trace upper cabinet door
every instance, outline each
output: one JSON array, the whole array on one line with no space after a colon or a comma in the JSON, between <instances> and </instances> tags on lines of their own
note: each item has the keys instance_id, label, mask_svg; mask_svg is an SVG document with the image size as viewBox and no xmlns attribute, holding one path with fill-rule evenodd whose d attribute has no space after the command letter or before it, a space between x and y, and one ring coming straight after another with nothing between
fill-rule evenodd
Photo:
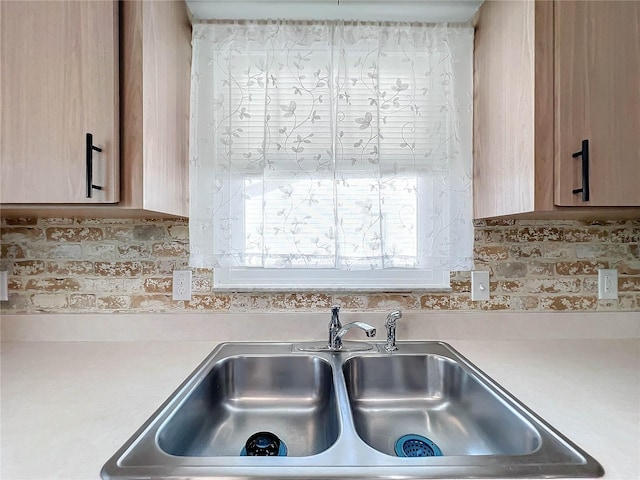
<instances>
[{"instance_id":1,"label":"upper cabinet door","mask_svg":"<svg viewBox=\"0 0 640 480\"><path fill-rule=\"evenodd\" d=\"M119 201L118 82L118 20L117 1L71 1L0 1L0 116L0 203L111 203ZM102 151L90 149L93 155L91 184L101 187L88 190L87 134L93 135L93 145Z\"/></svg>"},{"instance_id":2,"label":"upper cabinet door","mask_svg":"<svg viewBox=\"0 0 640 480\"><path fill-rule=\"evenodd\" d=\"M555 204L563 206L581 205L598 206L640 206L640 2L608 1L560 1L555 3L555 67L556 83L555 110L556 114L555 133ZM588 168L589 200L584 202L582 192L571 193L583 187L583 157L571 155L581 150L582 140L588 140L589 152Z\"/></svg>"}]
</instances>

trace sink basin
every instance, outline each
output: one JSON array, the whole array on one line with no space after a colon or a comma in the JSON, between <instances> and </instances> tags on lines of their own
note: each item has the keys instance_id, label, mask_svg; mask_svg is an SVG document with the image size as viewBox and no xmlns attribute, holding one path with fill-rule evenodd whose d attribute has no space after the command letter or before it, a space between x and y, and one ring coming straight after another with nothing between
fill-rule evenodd
<instances>
[{"instance_id":1,"label":"sink basin","mask_svg":"<svg viewBox=\"0 0 640 480\"><path fill-rule=\"evenodd\" d=\"M100 474L104 480L145 479L337 479L515 478L598 477L604 473L598 462L531 411L446 343L436 342L400 342L398 352L387 353L381 343L370 343L371 350L351 349L337 353L314 349L315 344L261 343L228 343L219 345L187 379L105 464Z\"/></svg>"},{"instance_id":2,"label":"sink basin","mask_svg":"<svg viewBox=\"0 0 640 480\"><path fill-rule=\"evenodd\" d=\"M480 382L453 360L438 355L393 355L373 357L357 357L347 360L343 367L348 395L357 433L369 446L386 454L396 456L396 442L405 435L412 434L430 440L436 444L443 455L525 455L533 452L540 447L541 439L537 429L503 399Z\"/></svg>"},{"instance_id":3,"label":"sink basin","mask_svg":"<svg viewBox=\"0 0 640 480\"><path fill-rule=\"evenodd\" d=\"M239 455L251 435L261 431L272 432L286 445L288 456L304 456L313 455L325 450L335 442L339 433L338 409L333 384L333 377L330 364L321 358L310 356L236 356L223 359L205 376L199 384L178 407L172 417L158 430L158 446L167 453L178 456L214 457Z\"/></svg>"}]
</instances>

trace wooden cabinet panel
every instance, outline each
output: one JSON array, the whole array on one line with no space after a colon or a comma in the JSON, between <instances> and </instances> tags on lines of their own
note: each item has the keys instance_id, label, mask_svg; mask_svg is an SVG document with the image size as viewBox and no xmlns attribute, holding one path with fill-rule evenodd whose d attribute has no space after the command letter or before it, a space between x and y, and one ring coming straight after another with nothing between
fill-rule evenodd
<instances>
[{"instance_id":1,"label":"wooden cabinet panel","mask_svg":"<svg viewBox=\"0 0 640 480\"><path fill-rule=\"evenodd\" d=\"M640 2L604 2L562 1L555 4L556 137L556 184L555 199L557 205L640 206L640 71ZM572 153L580 150L582 139L589 139L589 202L583 202L581 195L572 194L572 190L581 188L581 160L572 158Z\"/></svg>"},{"instance_id":2,"label":"wooden cabinet panel","mask_svg":"<svg viewBox=\"0 0 640 480\"><path fill-rule=\"evenodd\" d=\"M526 218L638 218L640 214L640 188L636 185L640 176L640 2L504 1L485 0L476 18L474 73L474 214L476 218L508 216ZM581 148L582 139L590 139L590 202L571 192L581 187L581 161L571 156Z\"/></svg>"},{"instance_id":3,"label":"wooden cabinet panel","mask_svg":"<svg viewBox=\"0 0 640 480\"><path fill-rule=\"evenodd\" d=\"M73 201L60 196L17 196L12 190L33 189L35 184L30 179L52 167L52 155L37 154L42 161L34 168L23 162L5 162L4 147L2 161L3 194L0 201L3 216L93 216L97 217L188 216L188 139L191 45L191 26L185 1L130 1L123 2L55 2L83 12L79 15L85 22L90 15L89 6L99 5L102 10L100 22L119 23L119 37L92 37L96 42L113 47L113 42L119 43L121 97L114 88L116 103L115 119L101 115L96 116L113 126L116 133L114 142L102 141L94 129L94 142L104 148L104 154L97 154L95 167L99 174L93 183L104 185L101 169L105 164L100 162L106 154L114 155L113 173L118 179L118 157L120 173L120 187L113 183L116 193L112 205L99 204L77 205L85 201L84 136L80 134L78 146L73 145L82 155L73 168L82 174L82 182ZM83 74L100 75L100 79L87 83L98 88L88 88L78 80L73 87L61 92L47 84L46 88L57 92L56 101L69 107L81 105L85 93L93 95L109 90L104 84L106 74L96 72L86 59L78 60ZM69 170L57 166L58 173L41 175L39 187L64 184L64 192L76 184ZM61 135L75 138L59 120L50 127L49 137L69 149L72 141L58 140ZM17 139L28 139L24 124L31 117L28 111L22 124L12 123L11 130L1 127L3 143L9 132ZM52 31L64 30L77 19L49 15ZM0 89L10 97L10 91L20 83L12 74L10 81L12 86L5 89L4 57L2 74L0 78ZM82 51L91 48L80 35L74 37L74 48ZM100 62L107 62L119 49L114 47L107 53L96 54ZM0 15L9 12L14 18L19 12L4 7L8 2L0 2ZM3 108L2 122L16 120ZM80 118L80 114L64 112L59 118ZM19 175L25 180L14 188L11 179ZM118 123L121 140L120 153L117 144ZM12 148L17 149L20 143L16 139ZM15 34L22 32L22 28L13 28ZM97 198L104 198L103 192L98 192ZM40 146L49 148L44 139ZM10 35L3 30L2 39ZM8 165L12 171L6 174Z\"/></svg>"},{"instance_id":4,"label":"wooden cabinet panel","mask_svg":"<svg viewBox=\"0 0 640 480\"><path fill-rule=\"evenodd\" d=\"M474 63L474 216L478 218L511 215L535 211L553 204L553 133L551 127L553 123L553 44L546 41L553 29L553 6L550 2L504 1L485 1L476 20Z\"/></svg>"},{"instance_id":5,"label":"wooden cabinet panel","mask_svg":"<svg viewBox=\"0 0 640 480\"><path fill-rule=\"evenodd\" d=\"M123 173L122 206L187 217L189 213L188 149L189 145L189 101L191 74L191 28L185 3L181 1L150 2L146 1L127 1L122 4L122 37L123 41L122 58L123 80L122 87L122 159Z\"/></svg>"},{"instance_id":6,"label":"wooden cabinet panel","mask_svg":"<svg viewBox=\"0 0 640 480\"><path fill-rule=\"evenodd\" d=\"M4 2L0 3L0 59L1 75L0 166L1 180L0 203L111 203L119 200L118 85L118 22L117 1L67 2ZM104 188L100 191L95 190L92 199L86 197L86 133L92 133L96 145L103 149L95 153L93 183Z\"/></svg>"}]
</instances>

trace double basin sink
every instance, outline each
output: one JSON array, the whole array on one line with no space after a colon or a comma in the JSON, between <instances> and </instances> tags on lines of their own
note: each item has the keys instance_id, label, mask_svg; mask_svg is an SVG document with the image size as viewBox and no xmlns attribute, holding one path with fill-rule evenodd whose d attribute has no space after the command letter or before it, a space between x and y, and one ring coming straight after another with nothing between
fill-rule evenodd
<instances>
[{"instance_id":1,"label":"double basin sink","mask_svg":"<svg viewBox=\"0 0 640 480\"><path fill-rule=\"evenodd\" d=\"M603 474L603 468L590 456L542 420L452 348L441 342L402 342L396 352L386 353L382 344L372 343L370 351L349 351L348 341L344 352L318 351L308 344L225 343L217 347L200 366L105 465L101 473L105 479L198 478L368 479L373 478L474 478L595 477Z\"/></svg>"}]
</instances>

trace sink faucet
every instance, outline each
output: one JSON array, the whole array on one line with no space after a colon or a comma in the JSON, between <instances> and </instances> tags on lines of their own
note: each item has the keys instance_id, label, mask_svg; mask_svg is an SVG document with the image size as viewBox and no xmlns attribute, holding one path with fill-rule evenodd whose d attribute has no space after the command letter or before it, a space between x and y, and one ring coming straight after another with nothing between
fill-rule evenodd
<instances>
[{"instance_id":1,"label":"sink faucet","mask_svg":"<svg viewBox=\"0 0 640 480\"><path fill-rule=\"evenodd\" d=\"M398 350L398 348L396 345L396 321L402 317L401 311L397 310L389 313L387 317L385 322L385 326L387 330L387 341L385 346L385 350L390 353L391 352Z\"/></svg>"},{"instance_id":2,"label":"sink faucet","mask_svg":"<svg viewBox=\"0 0 640 480\"><path fill-rule=\"evenodd\" d=\"M376 329L372 326L364 322L358 321L352 322L342 326L342 325L339 319L339 306L333 306L331 310L332 314L329 324L329 347L331 350L338 351L342 349L342 338L351 328L358 328L364 330L368 338L376 336Z\"/></svg>"}]
</instances>

